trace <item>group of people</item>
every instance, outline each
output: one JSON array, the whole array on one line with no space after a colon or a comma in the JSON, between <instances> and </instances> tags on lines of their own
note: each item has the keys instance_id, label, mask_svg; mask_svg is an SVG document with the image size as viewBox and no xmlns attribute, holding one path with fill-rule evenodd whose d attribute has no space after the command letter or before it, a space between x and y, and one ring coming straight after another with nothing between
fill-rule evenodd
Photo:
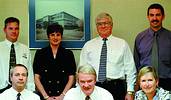
<instances>
[{"instance_id":1,"label":"group of people","mask_svg":"<svg viewBox=\"0 0 171 100\"><path fill-rule=\"evenodd\" d=\"M165 17L164 8L159 4L154 4L150 5L147 11L147 17L150 23L150 27L136 36L134 51L134 57L126 41L112 35L113 21L111 15L107 13L101 13L97 16L95 21L96 23L97 33L99 36L87 42L83 47L80 54L80 60L77 68L76 65L74 56L71 50L63 48L61 44L63 33L63 27L60 25L55 23L51 24L47 27L47 36L50 44L47 47L37 50L34 57L33 68L31 62L31 55L29 49L24 45L17 41L19 34L19 19L12 17L8 17L5 21L4 31L6 36L6 39L0 43L0 68L1 72L0 79L0 99L5 100L11 100L15 99L20 100L88 100L158 100L171 100L171 80L171 32L162 26L162 22ZM15 48L15 57L11 57L12 44ZM154 43L156 43L157 52L155 52L156 57L153 57L154 47ZM10 60L11 58L15 58L15 63L11 68ZM134 88L138 85L138 89Z\"/></svg>"}]
</instances>

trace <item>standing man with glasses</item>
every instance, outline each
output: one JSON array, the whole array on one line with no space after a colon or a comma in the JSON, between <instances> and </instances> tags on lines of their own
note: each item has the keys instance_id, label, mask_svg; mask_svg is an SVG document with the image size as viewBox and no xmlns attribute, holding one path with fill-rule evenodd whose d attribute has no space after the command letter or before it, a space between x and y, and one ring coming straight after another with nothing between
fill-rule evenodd
<instances>
[{"instance_id":1,"label":"standing man with glasses","mask_svg":"<svg viewBox=\"0 0 171 100\"><path fill-rule=\"evenodd\" d=\"M133 100L134 86L134 85L136 78L136 70L132 54L130 49L128 45L125 40L112 36L113 21L111 16L107 13L100 13L96 18L96 24L97 32L99 36L87 42L84 46L81 52L80 57L80 61L79 65L89 64L94 67L96 71L98 76L97 80L96 85L104 88L111 92L115 100Z\"/></svg>"},{"instance_id":2,"label":"standing man with glasses","mask_svg":"<svg viewBox=\"0 0 171 100\"><path fill-rule=\"evenodd\" d=\"M25 45L20 43L17 41L19 36L19 25L20 23L18 19L14 17L9 17L5 20L4 25L5 23L4 29L3 29L5 33L5 37L6 37L4 41L0 42L0 69L1 73L0 78L0 93L1 93L5 90L11 87L9 76L9 71L13 66L14 64L19 63L24 65L28 67L29 74L28 78L28 82L27 83L26 88L33 91L35 90L34 80L33 71L31 63L31 56L29 48Z\"/></svg>"},{"instance_id":3,"label":"standing man with glasses","mask_svg":"<svg viewBox=\"0 0 171 100\"><path fill-rule=\"evenodd\" d=\"M140 70L142 67L147 66L154 66L159 76L159 86L167 90L171 91L171 50L171 31L169 30L168 30L162 26L162 23L165 17L164 8L163 9L162 5L158 4L154 3L156 4L151 4L148 8L147 13L147 17L149 21L150 27L138 34L135 41L134 53L134 57L137 69Z\"/></svg>"}]
</instances>

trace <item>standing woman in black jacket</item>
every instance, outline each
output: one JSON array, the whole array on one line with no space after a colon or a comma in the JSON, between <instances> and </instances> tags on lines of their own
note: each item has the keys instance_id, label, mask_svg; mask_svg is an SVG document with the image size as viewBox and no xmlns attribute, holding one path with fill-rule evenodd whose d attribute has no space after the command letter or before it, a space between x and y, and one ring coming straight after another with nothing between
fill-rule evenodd
<instances>
[{"instance_id":1,"label":"standing woman in black jacket","mask_svg":"<svg viewBox=\"0 0 171 100\"><path fill-rule=\"evenodd\" d=\"M49 42L49 46L46 47L36 51L36 52L33 65L35 80L36 87L38 91L38 92L42 98L43 99L50 100L55 99L59 100L63 100L63 98L66 92L73 86L74 82L74 77L76 70L76 66L74 56L72 52L72 51L69 50L62 47L61 44L63 32L63 27L60 25L56 24L52 24L47 27L47 34Z\"/></svg>"}]
</instances>

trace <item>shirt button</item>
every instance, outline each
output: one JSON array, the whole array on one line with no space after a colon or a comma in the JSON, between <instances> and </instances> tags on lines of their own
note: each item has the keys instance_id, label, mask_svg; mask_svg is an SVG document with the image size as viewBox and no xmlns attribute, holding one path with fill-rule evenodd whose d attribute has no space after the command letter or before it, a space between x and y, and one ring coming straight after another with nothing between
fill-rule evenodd
<instances>
[{"instance_id":1,"label":"shirt button","mask_svg":"<svg viewBox=\"0 0 171 100\"><path fill-rule=\"evenodd\" d=\"M47 81L50 83L51 83L51 81Z\"/></svg>"},{"instance_id":2,"label":"shirt button","mask_svg":"<svg viewBox=\"0 0 171 100\"><path fill-rule=\"evenodd\" d=\"M56 92L59 93L59 91Z\"/></svg>"},{"instance_id":3,"label":"shirt button","mask_svg":"<svg viewBox=\"0 0 171 100\"><path fill-rule=\"evenodd\" d=\"M63 69L62 72L65 72Z\"/></svg>"},{"instance_id":4,"label":"shirt button","mask_svg":"<svg viewBox=\"0 0 171 100\"><path fill-rule=\"evenodd\" d=\"M50 95L51 93L51 91L47 91L49 92Z\"/></svg>"},{"instance_id":5,"label":"shirt button","mask_svg":"<svg viewBox=\"0 0 171 100\"><path fill-rule=\"evenodd\" d=\"M61 81L57 81L57 84L61 83L59 82Z\"/></svg>"},{"instance_id":6,"label":"shirt button","mask_svg":"<svg viewBox=\"0 0 171 100\"><path fill-rule=\"evenodd\" d=\"M47 70L44 71L47 72Z\"/></svg>"}]
</instances>

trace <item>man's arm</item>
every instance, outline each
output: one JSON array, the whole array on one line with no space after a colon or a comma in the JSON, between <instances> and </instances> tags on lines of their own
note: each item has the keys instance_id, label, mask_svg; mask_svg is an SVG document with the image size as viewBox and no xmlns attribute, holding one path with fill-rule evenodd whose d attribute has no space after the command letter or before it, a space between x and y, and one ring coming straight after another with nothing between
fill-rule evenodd
<instances>
[{"instance_id":1,"label":"man's arm","mask_svg":"<svg viewBox=\"0 0 171 100\"><path fill-rule=\"evenodd\" d=\"M134 87L136 80L136 73L137 73L134 61L132 53L127 43L126 43L124 55L124 60L125 72L127 84L127 91L132 92L134 92Z\"/></svg>"}]
</instances>

